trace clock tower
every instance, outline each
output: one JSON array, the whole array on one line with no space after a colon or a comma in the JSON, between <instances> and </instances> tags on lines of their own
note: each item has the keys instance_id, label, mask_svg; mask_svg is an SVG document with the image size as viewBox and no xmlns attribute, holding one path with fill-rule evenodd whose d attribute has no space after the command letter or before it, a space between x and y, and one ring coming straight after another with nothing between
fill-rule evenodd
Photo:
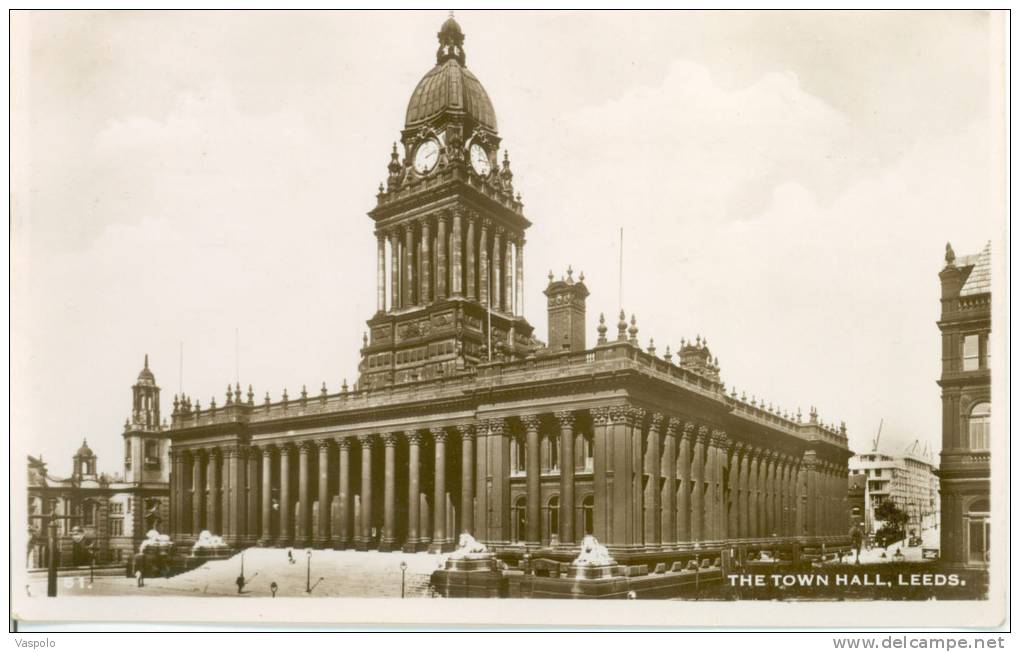
<instances>
[{"instance_id":1,"label":"clock tower","mask_svg":"<svg viewBox=\"0 0 1020 652\"><path fill-rule=\"evenodd\" d=\"M377 240L377 311L369 320L359 368L362 390L456 375L488 361L521 359L542 346L533 337L533 328L523 316L523 252L529 220L524 216L520 194L515 192L508 154L499 157L500 139L493 105L477 77L466 67L463 31L452 16L441 26L435 66L420 80L409 101L400 146L394 143L385 184L380 184L375 208L369 212Z\"/></svg>"}]
</instances>

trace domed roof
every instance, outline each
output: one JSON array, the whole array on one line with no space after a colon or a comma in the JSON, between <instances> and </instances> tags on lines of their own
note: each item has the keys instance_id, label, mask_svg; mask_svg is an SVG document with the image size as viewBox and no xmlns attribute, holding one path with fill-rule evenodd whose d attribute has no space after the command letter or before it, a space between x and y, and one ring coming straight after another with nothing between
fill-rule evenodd
<instances>
[{"instance_id":1,"label":"domed roof","mask_svg":"<svg viewBox=\"0 0 1020 652\"><path fill-rule=\"evenodd\" d=\"M144 367L140 372L138 376L138 381L150 381L154 383L155 381L153 373L149 370L148 361L148 357L145 353L144 363Z\"/></svg>"},{"instance_id":2,"label":"domed roof","mask_svg":"<svg viewBox=\"0 0 1020 652\"><path fill-rule=\"evenodd\" d=\"M87 443L87 439L83 437L83 442L78 450L75 455L75 457L90 458L95 456L93 452Z\"/></svg>"},{"instance_id":3,"label":"domed roof","mask_svg":"<svg viewBox=\"0 0 1020 652\"><path fill-rule=\"evenodd\" d=\"M467 115L480 125L495 131L497 127L495 112L488 95L478 79L466 68L463 47L464 36L459 25L452 16L444 22L438 35L440 45L437 55L437 65L422 78L413 92L408 105L405 122L407 128L418 126L446 112Z\"/></svg>"}]
</instances>

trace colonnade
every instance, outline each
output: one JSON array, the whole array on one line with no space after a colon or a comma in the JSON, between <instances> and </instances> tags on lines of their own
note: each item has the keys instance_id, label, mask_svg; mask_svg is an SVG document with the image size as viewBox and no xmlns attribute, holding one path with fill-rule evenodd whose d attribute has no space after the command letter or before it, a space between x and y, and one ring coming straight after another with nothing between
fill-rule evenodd
<instances>
[{"instance_id":1,"label":"colonnade","mask_svg":"<svg viewBox=\"0 0 1020 652\"><path fill-rule=\"evenodd\" d=\"M593 500L593 534L611 546L662 549L698 542L789 536L846 534L846 466L820 458L814 450L773 449L707 424L634 407L608 406L582 410L527 414L434 425L424 428L251 445L174 450L171 485L173 533L195 535L204 529L223 534L230 543L251 543L415 550L452 548L460 532L470 532L480 540L499 545L519 541L533 546L543 543L542 514L553 496L558 507L557 539L561 544L577 544L586 529L576 519L580 486ZM524 515L511 515L511 480L524 475ZM593 461L576 447L592 447ZM511 518L522 517L512 528Z\"/></svg>"},{"instance_id":2,"label":"colonnade","mask_svg":"<svg viewBox=\"0 0 1020 652\"><path fill-rule=\"evenodd\" d=\"M421 306L450 297L463 297L491 305L494 310L518 316L522 315L524 239L522 235L458 207L441 211L377 231L377 312L398 310Z\"/></svg>"}]
</instances>

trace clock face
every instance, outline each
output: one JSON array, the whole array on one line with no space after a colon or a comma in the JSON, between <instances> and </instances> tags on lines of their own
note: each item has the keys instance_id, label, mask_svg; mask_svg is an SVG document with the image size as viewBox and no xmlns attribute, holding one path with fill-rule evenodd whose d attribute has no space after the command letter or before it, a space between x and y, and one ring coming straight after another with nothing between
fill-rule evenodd
<instances>
[{"instance_id":1,"label":"clock face","mask_svg":"<svg viewBox=\"0 0 1020 652\"><path fill-rule=\"evenodd\" d=\"M482 176L487 176L490 171L490 164L488 154L481 145L474 143L470 149L470 158L471 164L476 173Z\"/></svg>"},{"instance_id":2,"label":"clock face","mask_svg":"<svg viewBox=\"0 0 1020 652\"><path fill-rule=\"evenodd\" d=\"M439 149L438 143L433 139L429 139L424 142L417 148L414 159L414 168L419 174L423 174L432 170L438 161Z\"/></svg>"}]
</instances>

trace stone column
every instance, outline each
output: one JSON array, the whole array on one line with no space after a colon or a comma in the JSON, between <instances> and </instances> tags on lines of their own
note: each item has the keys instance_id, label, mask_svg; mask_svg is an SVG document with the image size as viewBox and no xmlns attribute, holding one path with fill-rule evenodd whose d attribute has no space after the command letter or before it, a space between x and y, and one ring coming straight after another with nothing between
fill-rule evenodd
<instances>
[{"instance_id":1,"label":"stone column","mask_svg":"<svg viewBox=\"0 0 1020 652\"><path fill-rule=\"evenodd\" d=\"M377 242L377 312L385 312L385 236L380 232L376 232Z\"/></svg>"},{"instance_id":2,"label":"stone column","mask_svg":"<svg viewBox=\"0 0 1020 652\"><path fill-rule=\"evenodd\" d=\"M451 292L454 296L462 296L463 290L462 245L463 247L462 229L463 209L459 208L454 208L452 222L452 259Z\"/></svg>"},{"instance_id":3,"label":"stone column","mask_svg":"<svg viewBox=\"0 0 1020 652\"><path fill-rule=\"evenodd\" d=\"M448 293L447 276L448 263L447 256L447 241L446 218L444 213L437 214L437 243L436 248L437 254L436 277L435 281L436 287L436 297L438 301L446 298Z\"/></svg>"},{"instance_id":4,"label":"stone column","mask_svg":"<svg viewBox=\"0 0 1020 652\"><path fill-rule=\"evenodd\" d=\"M361 447L361 491L360 495L361 509L361 517L360 530L356 540L356 548L363 551L368 549L371 545L372 509L372 450L374 442L374 435L363 435L358 437Z\"/></svg>"},{"instance_id":5,"label":"stone column","mask_svg":"<svg viewBox=\"0 0 1020 652\"><path fill-rule=\"evenodd\" d=\"M639 407L632 407L625 411L623 431L625 437L629 439L629 449L628 462L625 468L626 477L630 478L629 498L630 498L628 511L631 516L626 543L638 546L643 546L645 542L644 519L645 515L644 500L644 482L645 462L643 453L645 444L645 425L648 415L647 409Z\"/></svg>"},{"instance_id":6,"label":"stone column","mask_svg":"<svg viewBox=\"0 0 1020 652\"><path fill-rule=\"evenodd\" d=\"M597 407L590 410L593 423L594 467L593 472L593 493L594 501L593 526L595 538L600 542L608 541L612 526L612 510L613 480L610 476L613 466L613 444L609 427L611 412L610 407Z\"/></svg>"},{"instance_id":7,"label":"stone column","mask_svg":"<svg viewBox=\"0 0 1020 652\"><path fill-rule=\"evenodd\" d=\"M262 489L261 493L262 525L262 532L261 539L267 543L271 540L272 534L271 530L272 518L272 448L266 447L263 452L262 457Z\"/></svg>"},{"instance_id":8,"label":"stone column","mask_svg":"<svg viewBox=\"0 0 1020 652\"><path fill-rule=\"evenodd\" d=\"M343 549L351 545L351 522L350 459L351 437L339 437L335 439L338 450L338 510L336 526L334 532L334 546Z\"/></svg>"},{"instance_id":9,"label":"stone column","mask_svg":"<svg viewBox=\"0 0 1020 652\"><path fill-rule=\"evenodd\" d=\"M669 421L660 413L652 413L651 418L651 423L646 435L646 452L644 462L644 475L648 476L644 489L644 539L646 547L659 548L662 542L662 504L660 491L661 457L660 441L664 436L664 427Z\"/></svg>"},{"instance_id":10,"label":"stone column","mask_svg":"<svg viewBox=\"0 0 1020 652\"><path fill-rule=\"evenodd\" d=\"M459 424L457 428L461 443L461 503L460 507L461 521L461 531L476 535L473 518L474 514L474 476L473 478L475 429L474 424Z\"/></svg>"},{"instance_id":11,"label":"stone column","mask_svg":"<svg viewBox=\"0 0 1020 652\"><path fill-rule=\"evenodd\" d=\"M748 449L748 456L750 460L749 468L748 497L748 534L749 538L756 538L760 536L759 523L759 486L758 481L761 456L761 450L758 446Z\"/></svg>"},{"instance_id":12,"label":"stone column","mask_svg":"<svg viewBox=\"0 0 1020 652\"><path fill-rule=\"evenodd\" d=\"M330 537L331 505L331 496L329 492L329 459L330 443L329 439L318 439L317 443L318 449L318 501L319 507L318 530L316 536L316 546L325 548L329 545Z\"/></svg>"},{"instance_id":13,"label":"stone column","mask_svg":"<svg viewBox=\"0 0 1020 652\"><path fill-rule=\"evenodd\" d=\"M298 526L295 544L302 547L310 544L312 537L310 518L311 514L310 498L309 455L314 444L309 441L302 441L299 445L299 458L298 491L299 498L298 513Z\"/></svg>"},{"instance_id":14,"label":"stone column","mask_svg":"<svg viewBox=\"0 0 1020 652\"><path fill-rule=\"evenodd\" d=\"M503 304L504 310L508 313L513 313L513 283L512 256L513 249L512 236L508 231L505 245L504 260L503 287Z\"/></svg>"},{"instance_id":15,"label":"stone column","mask_svg":"<svg viewBox=\"0 0 1020 652\"><path fill-rule=\"evenodd\" d=\"M776 534L775 492L775 482L778 454L771 450L767 467L766 484L766 521L768 524L766 535L770 537Z\"/></svg>"},{"instance_id":16,"label":"stone column","mask_svg":"<svg viewBox=\"0 0 1020 652\"><path fill-rule=\"evenodd\" d=\"M749 481L750 465L751 447L745 444L740 444L739 491L740 489L739 508L739 538L745 539L750 537L749 518L750 503L749 499L750 487Z\"/></svg>"},{"instance_id":17,"label":"stone column","mask_svg":"<svg viewBox=\"0 0 1020 652\"><path fill-rule=\"evenodd\" d=\"M490 298L489 277L488 231L489 224L488 220L482 218L480 227L479 256L479 284L478 288L479 296L479 302L483 305L489 305Z\"/></svg>"},{"instance_id":18,"label":"stone column","mask_svg":"<svg viewBox=\"0 0 1020 652\"><path fill-rule=\"evenodd\" d=\"M419 543L420 495L420 453L421 435L415 431L409 431L405 433L408 444L409 457L408 468L408 512L407 535L403 547L404 552L415 552Z\"/></svg>"},{"instance_id":19,"label":"stone column","mask_svg":"<svg viewBox=\"0 0 1020 652\"><path fill-rule=\"evenodd\" d=\"M726 535L728 539L735 539L740 537L740 465L739 453L740 445L735 442L729 449L728 494L727 498L728 514Z\"/></svg>"},{"instance_id":20,"label":"stone column","mask_svg":"<svg viewBox=\"0 0 1020 652\"><path fill-rule=\"evenodd\" d=\"M430 429L434 444L434 489L433 512L433 534L429 552L436 553L443 552L446 541L446 502L445 469L446 462L445 449L447 434L444 428L436 427Z\"/></svg>"},{"instance_id":21,"label":"stone column","mask_svg":"<svg viewBox=\"0 0 1020 652\"><path fill-rule=\"evenodd\" d=\"M692 480L691 539L696 542L705 540L704 521L704 507L705 477L704 473L705 455L704 450L709 434L707 427L701 426L698 430L698 434L694 444L691 476Z\"/></svg>"},{"instance_id":22,"label":"stone column","mask_svg":"<svg viewBox=\"0 0 1020 652\"><path fill-rule=\"evenodd\" d=\"M400 247L399 236L395 231L391 231L389 235L391 255L390 264L390 306L391 310L395 310L401 307L400 276L400 258L399 249Z\"/></svg>"},{"instance_id":23,"label":"stone column","mask_svg":"<svg viewBox=\"0 0 1020 652\"><path fill-rule=\"evenodd\" d=\"M523 284L523 253L524 239L520 236L514 243L516 253L515 260L516 271L515 272L515 279L516 283L515 287L514 314L518 316L523 316L523 293L524 289Z\"/></svg>"},{"instance_id":24,"label":"stone column","mask_svg":"<svg viewBox=\"0 0 1020 652\"><path fill-rule=\"evenodd\" d=\"M685 543L693 540L691 525L691 502L693 481L691 475L691 449L695 436L695 424L688 422L684 424L679 447L677 463L678 488L677 505L677 543Z\"/></svg>"},{"instance_id":25,"label":"stone column","mask_svg":"<svg viewBox=\"0 0 1020 652\"><path fill-rule=\"evenodd\" d=\"M245 476L246 480L246 501L247 505L246 524L246 540L253 544L258 540L260 529L259 519L260 515L258 486L259 470L262 450L257 447L249 447L247 456Z\"/></svg>"},{"instance_id":26,"label":"stone column","mask_svg":"<svg viewBox=\"0 0 1020 652\"><path fill-rule=\"evenodd\" d=\"M204 529L204 520L203 507L205 502L204 493L204 485L202 476L202 472L204 464L203 459L203 451L197 450L193 452L192 463L193 467L192 472L192 532L197 535Z\"/></svg>"},{"instance_id":27,"label":"stone column","mask_svg":"<svg viewBox=\"0 0 1020 652\"><path fill-rule=\"evenodd\" d=\"M810 450L804 453L803 464L805 470L806 480L806 494L804 523L807 536L817 536L816 512L816 503L815 505L817 487L816 482L816 470L818 462L814 451Z\"/></svg>"},{"instance_id":28,"label":"stone column","mask_svg":"<svg viewBox=\"0 0 1020 652\"><path fill-rule=\"evenodd\" d=\"M467 223L466 252L465 260L466 274L466 294L469 299L477 299L476 260L476 246L475 219L474 215L470 214L465 216Z\"/></svg>"},{"instance_id":29,"label":"stone column","mask_svg":"<svg viewBox=\"0 0 1020 652\"><path fill-rule=\"evenodd\" d=\"M663 548L673 548L676 542L676 496L677 486L676 477L677 459L677 437L680 424L676 418L666 417L665 432L663 443L663 453L661 463L661 472L663 480L660 498L661 510L661 533Z\"/></svg>"},{"instance_id":30,"label":"stone column","mask_svg":"<svg viewBox=\"0 0 1020 652\"><path fill-rule=\"evenodd\" d=\"M421 252L420 256L421 266L421 284L420 303L424 305L428 304L432 298L431 281L431 252L430 247L431 243L430 224L428 217L420 219L421 237Z\"/></svg>"},{"instance_id":31,"label":"stone column","mask_svg":"<svg viewBox=\"0 0 1020 652\"><path fill-rule=\"evenodd\" d=\"M229 446L222 450L220 457L220 502L221 524L221 536L228 537L231 528L230 521L233 510L231 503L230 456L232 448Z\"/></svg>"},{"instance_id":32,"label":"stone column","mask_svg":"<svg viewBox=\"0 0 1020 652\"><path fill-rule=\"evenodd\" d=\"M503 243L502 245L503 228L497 227L494 232L493 240L492 267L493 281L492 285L491 300L494 309L498 311L502 311L503 286L502 267Z\"/></svg>"},{"instance_id":33,"label":"stone column","mask_svg":"<svg viewBox=\"0 0 1020 652\"><path fill-rule=\"evenodd\" d=\"M527 525L526 540L528 544L540 545L541 541L541 500L540 489L541 485L540 472L540 419L538 415L527 415L520 418L526 430L526 472L527 494L526 513Z\"/></svg>"},{"instance_id":34,"label":"stone column","mask_svg":"<svg viewBox=\"0 0 1020 652\"><path fill-rule=\"evenodd\" d=\"M232 543L236 545L243 542L247 534L247 518L245 484L245 469L248 450L242 446L236 446L231 449L229 462L231 501L231 525L230 534Z\"/></svg>"},{"instance_id":35,"label":"stone column","mask_svg":"<svg viewBox=\"0 0 1020 652\"><path fill-rule=\"evenodd\" d=\"M220 514L222 505L222 499L220 495L220 483L218 482L219 470L222 464L219 449L212 449L208 454L206 478L207 484L207 527L213 534L222 535L223 531L222 523Z\"/></svg>"},{"instance_id":36,"label":"stone column","mask_svg":"<svg viewBox=\"0 0 1020 652\"><path fill-rule=\"evenodd\" d=\"M509 542L511 533L510 520L510 432L504 418L489 419L487 426L486 449L488 462L486 482L487 486L488 515L487 528L490 533L489 540L505 544Z\"/></svg>"},{"instance_id":37,"label":"stone column","mask_svg":"<svg viewBox=\"0 0 1020 652\"><path fill-rule=\"evenodd\" d=\"M416 249L413 223L409 223L404 226L405 245L404 248L404 266L405 270L404 275L404 296L403 307L410 307L416 305L414 294L415 285L414 262L414 254Z\"/></svg>"},{"instance_id":38,"label":"stone column","mask_svg":"<svg viewBox=\"0 0 1020 652\"><path fill-rule=\"evenodd\" d=\"M790 496L790 480L792 473L792 458L788 455L784 455L782 459L781 492L782 516L782 528L781 532L782 536L787 537L792 535L792 512Z\"/></svg>"},{"instance_id":39,"label":"stone column","mask_svg":"<svg viewBox=\"0 0 1020 652\"><path fill-rule=\"evenodd\" d=\"M391 551L395 549L396 540L395 535L395 479L396 472L395 463L395 449L398 433L391 433L383 436L384 452L384 520L380 551Z\"/></svg>"},{"instance_id":40,"label":"stone column","mask_svg":"<svg viewBox=\"0 0 1020 652\"><path fill-rule=\"evenodd\" d=\"M173 449L171 452L172 472L171 476L172 494L173 499L171 503L172 508L171 513L171 536L178 536L184 533L187 529L184 525L183 516L184 512L183 507L184 481L184 457L182 453Z\"/></svg>"},{"instance_id":41,"label":"stone column","mask_svg":"<svg viewBox=\"0 0 1020 652\"><path fill-rule=\"evenodd\" d=\"M561 544L572 544L574 540L574 511L575 507L574 486L574 473L575 469L574 452L574 427L576 419L572 411L562 411L555 414L560 427L560 508L558 537Z\"/></svg>"}]
</instances>

